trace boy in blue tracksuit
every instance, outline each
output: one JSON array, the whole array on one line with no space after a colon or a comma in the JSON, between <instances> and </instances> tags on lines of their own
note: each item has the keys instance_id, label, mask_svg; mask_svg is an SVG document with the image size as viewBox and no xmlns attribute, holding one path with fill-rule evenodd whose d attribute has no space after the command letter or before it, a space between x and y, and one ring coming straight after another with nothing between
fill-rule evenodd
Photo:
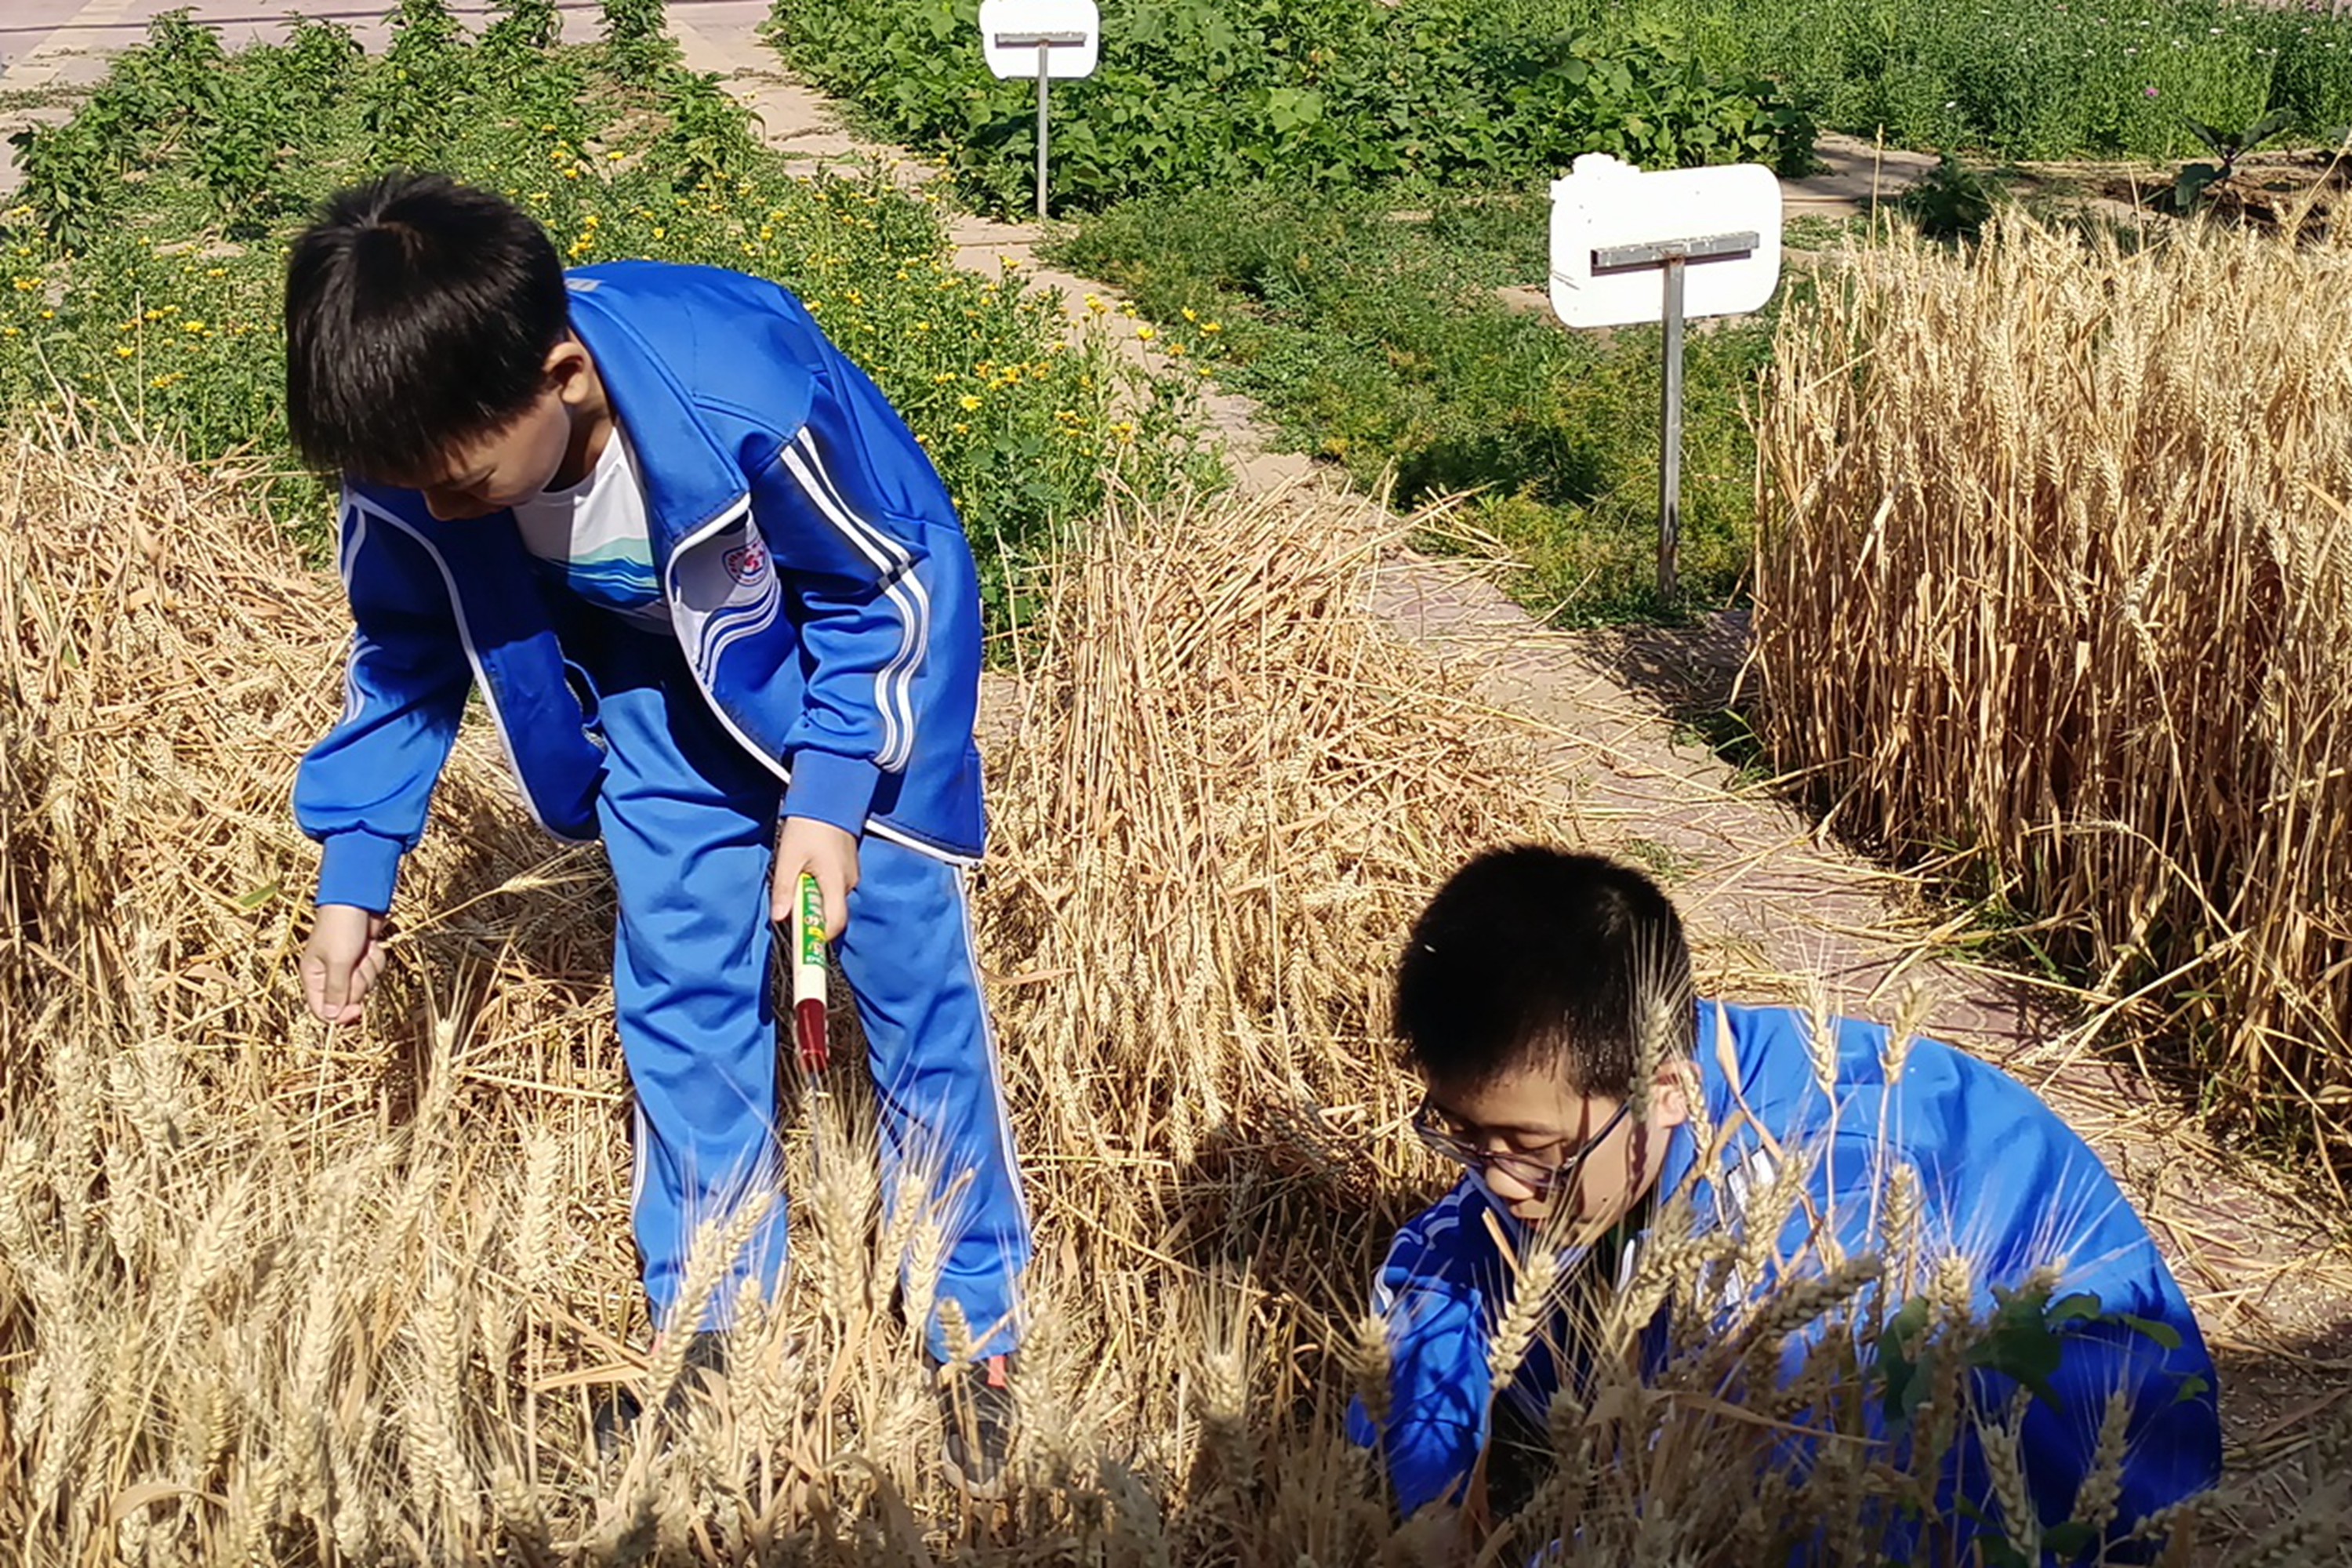
<instances>
[{"instance_id":1,"label":"boy in blue tracksuit","mask_svg":"<svg viewBox=\"0 0 2352 1568\"><path fill-rule=\"evenodd\" d=\"M499 198L433 176L394 176L339 195L291 253L287 294L289 423L305 458L343 476L340 561L355 625L342 721L302 762L294 807L323 851L316 927L301 964L310 1006L329 1021L352 1020L383 961L380 942L401 859L416 843L469 691L479 691L536 819L561 839L604 839L620 904L614 977L621 1043L637 1100L635 1234L656 1329L696 1333L695 1365L719 1359L727 1311L747 1279L772 1290L785 1261L781 1194L698 1322L674 1321L694 1234L776 1183L777 1040L770 997L771 919L782 919L805 871L822 887L827 935L857 1000L881 1109L887 1178L907 1157L936 1161L958 1225L938 1296L960 1308L984 1372L955 1397L949 1456L974 1486L992 1480L1012 1419L1005 1372L1031 1238L972 944L967 872L982 849L982 787L973 733L982 646L974 562L947 492L918 443L868 378L835 350L800 303L775 283L711 268L624 262L565 273L540 226ZM951 1350L938 1319L925 1328L935 1358Z\"/></svg>"},{"instance_id":2,"label":"boy in blue tracksuit","mask_svg":"<svg viewBox=\"0 0 2352 1568\"><path fill-rule=\"evenodd\" d=\"M2136 1561L2150 1545L2123 1541L2140 1519L2215 1484L2221 1458L2213 1369L2192 1314L2148 1234L2094 1152L2030 1091L1993 1068L1930 1040L1891 1051L1887 1030L1837 1021L1833 1052L1815 1053L1803 1014L1692 1002L1685 941L1671 901L1642 874L1599 858L1521 847L1475 859L1442 889L1416 923L1395 980L1395 1026L1428 1092L1414 1124L1424 1142L1468 1169L1465 1181L1399 1234L1376 1280L1373 1301L1389 1324L1391 1373L1383 1422L1350 1413L1356 1440L1378 1447L1402 1509L1483 1507L1475 1487L1498 1398L1541 1427L1563 1363L1579 1360L1563 1318L1556 1317L1506 1389L1494 1388L1488 1352L1515 1277L1499 1247L1563 1246L1568 1269L1606 1268L1612 1286L1627 1282L1662 1201L1686 1194L1700 1228L1735 1231L1787 1161L1801 1163L1803 1195L1766 1256L1768 1279L1743 1283L1727 1307L1759 1297L1790 1268L1819 1269L1822 1239L1848 1259L1892 1247L1878 1223L1896 1170L1908 1167L1922 1255L1965 1255L1981 1315L2046 1265L2061 1269L2053 1302L2082 1291L2098 1299L2095 1315L2059 1324L2063 1355L2021 1428L2024 1468L2043 1525L2069 1521L2113 1390L2130 1394L2126 1450L2105 1561ZM1888 1561L1966 1561L1978 1520L2001 1518L1973 1431L1964 1431L1945 1469L1934 1520L1884 1521ZM1983 1371L1973 1390L1981 1408L2002 1415L2014 1383ZM1665 1352L1663 1318L1643 1338L1643 1360L1654 1373ZM1802 1440L1782 1444L1781 1458L1804 1463ZM1801 1338L1783 1363L1802 1362Z\"/></svg>"}]
</instances>

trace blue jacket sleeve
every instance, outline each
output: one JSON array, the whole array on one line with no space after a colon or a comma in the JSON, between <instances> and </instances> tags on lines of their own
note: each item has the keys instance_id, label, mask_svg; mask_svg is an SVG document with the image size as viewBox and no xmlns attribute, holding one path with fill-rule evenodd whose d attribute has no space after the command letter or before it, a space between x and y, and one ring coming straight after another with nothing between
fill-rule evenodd
<instances>
[{"instance_id":1,"label":"blue jacket sleeve","mask_svg":"<svg viewBox=\"0 0 2352 1568\"><path fill-rule=\"evenodd\" d=\"M789 503L761 519L788 587L808 668L804 707L785 738L785 759L792 775L782 812L861 833L882 774L903 773L918 743L966 745L970 737L919 737L916 680L934 651L935 609L947 609L952 595L976 602L975 574L961 525L926 454L870 381L835 355L819 381L807 421L777 455ZM969 626L971 617L942 615L940 620Z\"/></svg>"},{"instance_id":2,"label":"blue jacket sleeve","mask_svg":"<svg viewBox=\"0 0 2352 1568\"><path fill-rule=\"evenodd\" d=\"M298 771L293 805L300 830L323 846L318 903L352 905L381 913L390 907L400 860L422 837L431 795L453 745L473 676L445 588L422 549L347 491L342 500L339 556L355 627L346 670L344 711L340 721L304 758Z\"/></svg>"},{"instance_id":3,"label":"blue jacket sleeve","mask_svg":"<svg viewBox=\"0 0 2352 1568\"><path fill-rule=\"evenodd\" d=\"M1373 1308L1387 1321L1391 1367L1387 1413L1377 1426L1359 1402L1349 1412L1349 1434L1359 1444L1375 1448L1390 1478L1401 1513L1408 1518L1433 1501L1456 1501L1489 1437L1492 1387L1485 1299L1470 1253L1484 1246L1485 1238L1451 1213L1459 1207L1450 1199L1406 1227L1393 1245L1373 1290Z\"/></svg>"}]
</instances>

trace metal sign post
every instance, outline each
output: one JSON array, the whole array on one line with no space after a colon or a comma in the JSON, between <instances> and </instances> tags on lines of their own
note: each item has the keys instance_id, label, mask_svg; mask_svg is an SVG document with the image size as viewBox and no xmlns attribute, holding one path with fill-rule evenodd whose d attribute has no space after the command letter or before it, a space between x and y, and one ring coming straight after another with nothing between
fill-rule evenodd
<instances>
[{"instance_id":1,"label":"metal sign post","mask_svg":"<svg viewBox=\"0 0 2352 1568\"><path fill-rule=\"evenodd\" d=\"M1008 78L1034 73L1036 86L1036 215L1043 221L1048 214L1049 80L1055 77L1080 78L1091 74L1098 58L1098 19L1094 0L984 0L980 16L985 58L994 76Z\"/></svg>"},{"instance_id":2,"label":"metal sign post","mask_svg":"<svg viewBox=\"0 0 2352 1568\"><path fill-rule=\"evenodd\" d=\"M1671 604L1677 594L1682 453L1685 269L1689 263L1746 258L1755 253L1759 237L1752 231L1652 243L1597 247L1591 253L1591 270L1597 277L1656 268L1663 275L1662 437L1660 461L1660 530L1657 562L1660 600Z\"/></svg>"},{"instance_id":3,"label":"metal sign post","mask_svg":"<svg viewBox=\"0 0 2352 1568\"><path fill-rule=\"evenodd\" d=\"M1761 308L1777 284L1780 268L1780 191L1769 169L1743 165L1645 174L1606 155L1587 154L1552 189L1550 301L1558 317L1571 328L1660 322L1663 328L1658 584L1661 600L1670 605L1678 592L1685 325L1691 316L1740 313Z\"/></svg>"}]
</instances>

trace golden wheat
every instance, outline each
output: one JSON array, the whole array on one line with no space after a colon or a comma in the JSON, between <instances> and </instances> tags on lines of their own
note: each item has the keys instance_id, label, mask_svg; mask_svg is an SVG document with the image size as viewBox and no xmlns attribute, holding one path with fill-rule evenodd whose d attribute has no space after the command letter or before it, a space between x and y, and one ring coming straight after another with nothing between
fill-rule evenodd
<instances>
[{"instance_id":1,"label":"golden wheat","mask_svg":"<svg viewBox=\"0 0 2352 1568\"><path fill-rule=\"evenodd\" d=\"M2352 247L2182 227L2131 247L2008 218L1959 256L1894 232L1853 249L1785 315L1758 412L1759 530L1754 625L1764 735L1780 763L1818 793L1832 825L2033 919L2034 940L2080 969L2103 1005L2089 1024L2185 1044L2241 1114L2311 1136L2336 1169L2352 1150L2352 931L2341 889L2352 883Z\"/></svg>"},{"instance_id":2,"label":"golden wheat","mask_svg":"<svg viewBox=\"0 0 2352 1568\"><path fill-rule=\"evenodd\" d=\"M947 1482L919 1333L950 1237L957 1184L919 1169L881 1203L869 1097L854 1063L793 1094L782 1125L796 1261L776 1302L741 1301L725 1382L684 1378L676 1337L651 1356L627 1230L627 1109L605 985L612 908L594 852L550 848L521 816L486 733L468 728L404 882L397 955L363 1026L324 1030L301 1016L290 982L314 861L284 809L294 760L333 714L341 606L223 474L74 431L16 430L0 452L0 1539L26 1563L770 1561L1297 1564L1460 1561L1464 1542L1440 1521L1396 1525L1370 1458L1340 1436L1349 1395L1386 1363L1362 1294L1394 1227L1447 1178L1403 1132L1411 1092L1384 1061L1381 997L1398 939L1426 893L1472 849L1514 837L1573 838L1518 739L1364 612L1370 570L1402 526L1344 500L1122 510L1037 589L1007 725L989 740L996 847L978 889L981 934L1038 1227L1010 1495L983 1506ZM1680 1356L1655 1387L1634 1380L1629 1347L1598 1346L1596 1384L1555 1404L1550 1440L1570 1461L1512 1532L1578 1562L1752 1562L1881 1484L1854 1468L1799 1485L1769 1468L1769 1431ZM600 1458L589 1414L610 1384L689 1396L683 1420ZM1656 1248L1643 1291L1683 1296L1737 1244L1685 1226ZM1828 1422L1855 1386L1853 1345L1831 1332L1786 1394ZM708 1233L688 1265L693 1303L719 1290L751 1211Z\"/></svg>"}]
</instances>

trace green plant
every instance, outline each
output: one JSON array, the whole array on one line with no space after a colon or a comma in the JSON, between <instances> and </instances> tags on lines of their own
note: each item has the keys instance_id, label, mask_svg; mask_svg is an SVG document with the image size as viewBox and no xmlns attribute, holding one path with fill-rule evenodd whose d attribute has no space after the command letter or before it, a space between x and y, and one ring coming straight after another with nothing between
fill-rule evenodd
<instances>
[{"instance_id":1,"label":"green plant","mask_svg":"<svg viewBox=\"0 0 2352 1568\"><path fill-rule=\"evenodd\" d=\"M679 70L669 72L663 78L667 124L654 152L663 165L674 171L683 186L719 180L737 174L759 153L758 116L725 90L717 76Z\"/></svg>"},{"instance_id":2,"label":"green plant","mask_svg":"<svg viewBox=\"0 0 2352 1568\"><path fill-rule=\"evenodd\" d=\"M1813 127L1803 110L1760 73L1726 69L1672 26L1574 2L1501 8L1467 0L1423 0L1393 8L1351 0L1135 0L1105 12L1105 37L1115 39L1094 77L1058 88L1054 182L1067 210L1093 210L1132 196L1255 180L1336 190L1401 180L1530 183L1560 171L1578 152L1609 149L1656 166L1757 158L1792 172L1810 161ZM1026 200L1035 124L1031 88L991 78L970 45L977 0L848 0L821 6L779 3L770 34L793 66L856 105L888 137L942 154L965 189L984 204L1011 208Z\"/></svg>"},{"instance_id":3,"label":"green plant","mask_svg":"<svg viewBox=\"0 0 2352 1568\"><path fill-rule=\"evenodd\" d=\"M676 65L681 56L677 46L666 30L664 0L600 0L607 68L624 80L648 85L664 71Z\"/></svg>"},{"instance_id":4,"label":"green plant","mask_svg":"<svg viewBox=\"0 0 2352 1568\"><path fill-rule=\"evenodd\" d=\"M2185 119L2189 130L2218 161L2188 164L2179 172L2170 195L2175 211L2186 216L2201 205L2213 186L2227 183L2234 175L2239 159L2287 128L2291 118L2284 111L2273 110L2240 132L2224 132L2195 119Z\"/></svg>"},{"instance_id":5,"label":"green plant","mask_svg":"<svg viewBox=\"0 0 2352 1568\"><path fill-rule=\"evenodd\" d=\"M1940 154L1935 169L1899 197L1896 207L1927 237L1944 241L1977 239L1995 209L1994 191L1985 178L1948 151Z\"/></svg>"}]
</instances>

